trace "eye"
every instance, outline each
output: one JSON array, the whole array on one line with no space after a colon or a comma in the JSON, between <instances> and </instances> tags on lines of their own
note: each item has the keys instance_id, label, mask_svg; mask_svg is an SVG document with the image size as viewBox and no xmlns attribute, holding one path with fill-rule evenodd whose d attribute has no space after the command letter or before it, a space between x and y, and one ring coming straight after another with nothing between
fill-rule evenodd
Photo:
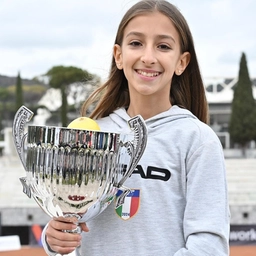
<instances>
[{"instance_id":1,"label":"eye","mask_svg":"<svg viewBox=\"0 0 256 256\"><path fill-rule=\"evenodd\" d=\"M158 45L158 48L162 50L170 50L171 48L171 47L165 44L162 44Z\"/></svg>"},{"instance_id":2,"label":"eye","mask_svg":"<svg viewBox=\"0 0 256 256\"><path fill-rule=\"evenodd\" d=\"M133 41L128 44L135 47L143 45L138 41Z\"/></svg>"}]
</instances>

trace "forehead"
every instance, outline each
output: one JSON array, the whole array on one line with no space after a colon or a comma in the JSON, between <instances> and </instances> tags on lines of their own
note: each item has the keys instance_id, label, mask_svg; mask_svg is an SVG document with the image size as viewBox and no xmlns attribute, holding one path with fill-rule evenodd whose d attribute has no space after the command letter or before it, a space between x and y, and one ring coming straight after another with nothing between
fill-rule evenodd
<instances>
[{"instance_id":1,"label":"forehead","mask_svg":"<svg viewBox=\"0 0 256 256\"><path fill-rule=\"evenodd\" d=\"M134 32L138 32L147 35L167 35L171 36L178 41L179 41L179 35L177 30L170 18L163 14L157 11L154 12L141 14L131 19L127 25L124 30L124 39L129 33Z\"/></svg>"}]
</instances>

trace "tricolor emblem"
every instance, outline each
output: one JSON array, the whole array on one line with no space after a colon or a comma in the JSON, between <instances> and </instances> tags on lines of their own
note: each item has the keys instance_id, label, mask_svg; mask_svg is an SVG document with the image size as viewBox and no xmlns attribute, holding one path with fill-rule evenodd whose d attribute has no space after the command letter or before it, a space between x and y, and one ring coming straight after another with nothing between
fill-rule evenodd
<instances>
[{"instance_id":1,"label":"tricolor emblem","mask_svg":"<svg viewBox=\"0 0 256 256\"><path fill-rule=\"evenodd\" d=\"M138 211L140 203L140 190L138 189L131 189L131 193L127 194L122 205L115 209L118 216L124 220L127 220L133 217ZM119 190L116 195L117 198L119 196L123 193L121 192L123 191Z\"/></svg>"}]
</instances>

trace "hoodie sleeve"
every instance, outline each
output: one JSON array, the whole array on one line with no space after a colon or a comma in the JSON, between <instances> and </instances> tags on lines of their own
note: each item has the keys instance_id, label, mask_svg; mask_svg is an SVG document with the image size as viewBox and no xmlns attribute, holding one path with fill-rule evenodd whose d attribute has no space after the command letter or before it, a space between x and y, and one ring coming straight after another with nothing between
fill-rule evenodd
<instances>
[{"instance_id":1,"label":"hoodie sleeve","mask_svg":"<svg viewBox=\"0 0 256 256\"><path fill-rule=\"evenodd\" d=\"M222 147L217 137L210 136L210 138L205 138L205 142L198 147L187 160L187 171L186 204L183 226L184 236L186 243L185 247L176 252L173 256L225 256L229 255L229 215L228 198L226 178L225 164Z\"/></svg>"}]
</instances>

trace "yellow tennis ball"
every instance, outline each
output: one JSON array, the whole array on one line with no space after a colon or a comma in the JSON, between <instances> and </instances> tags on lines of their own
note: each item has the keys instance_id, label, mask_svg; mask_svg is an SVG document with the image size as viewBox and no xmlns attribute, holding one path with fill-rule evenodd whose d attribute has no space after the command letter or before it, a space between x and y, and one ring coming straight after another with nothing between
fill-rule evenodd
<instances>
[{"instance_id":1,"label":"yellow tennis ball","mask_svg":"<svg viewBox=\"0 0 256 256\"><path fill-rule=\"evenodd\" d=\"M74 119L68 126L68 128L78 129L89 130L94 130L99 131L100 129L99 124L98 126L97 122L92 119L88 117L81 117Z\"/></svg>"}]
</instances>

